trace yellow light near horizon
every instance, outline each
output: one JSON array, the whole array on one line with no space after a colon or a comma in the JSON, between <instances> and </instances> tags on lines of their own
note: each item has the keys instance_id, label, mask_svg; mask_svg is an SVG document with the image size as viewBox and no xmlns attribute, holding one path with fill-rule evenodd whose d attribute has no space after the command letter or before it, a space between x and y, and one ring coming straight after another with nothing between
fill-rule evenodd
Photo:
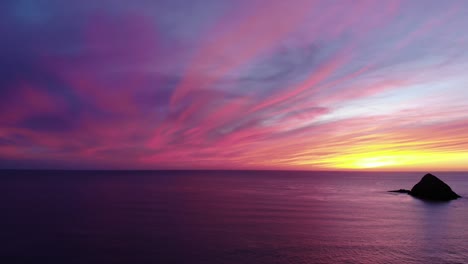
<instances>
[{"instance_id":1,"label":"yellow light near horizon","mask_svg":"<svg viewBox=\"0 0 468 264\"><path fill-rule=\"evenodd\" d=\"M396 165L398 164L396 160L392 157L372 157L370 158L364 158L356 161L355 163L356 167L361 168L375 168L388 166L392 165Z\"/></svg>"},{"instance_id":2,"label":"yellow light near horizon","mask_svg":"<svg viewBox=\"0 0 468 264\"><path fill-rule=\"evenodd\" d=\"M419 151L377 151L361 153L349 154L338 156L330 157L322 161L324 164L328 164L327 167L341 169L373 169L377 168L386 169L430 169L449 170L459 168L468 162L468 153L464 152L438 152L417 150Z\"/></svg>"}]
</instances>

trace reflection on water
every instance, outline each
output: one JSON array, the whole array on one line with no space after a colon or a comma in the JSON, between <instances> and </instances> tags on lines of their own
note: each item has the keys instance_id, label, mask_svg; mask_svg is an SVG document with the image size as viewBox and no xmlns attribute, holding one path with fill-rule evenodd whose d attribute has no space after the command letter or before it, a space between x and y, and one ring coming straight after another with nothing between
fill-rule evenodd
<instances>
[{"instance_id":1,"label":"reflection on water","mask_svg":"<svg viewBox=\"0 0 468 264\"><path fill-rule=\"evenodd\" d=\"M467 203L465 198L448 203L428 203L404 194L386 193L390 189L409 188L424 174L416 173L397 174L393 173L209 172L18 172L1 176L0 208L3 213L0 223L2 233L0 255L12 259L10 263L131 263L392 263L396 261L410 263L432 262L443 263L462 263L468 261L468 253L463 249L468 248ZM443 178L461 195L468 194L467 174L443 174Z\"/></svg>"}]
</instances>

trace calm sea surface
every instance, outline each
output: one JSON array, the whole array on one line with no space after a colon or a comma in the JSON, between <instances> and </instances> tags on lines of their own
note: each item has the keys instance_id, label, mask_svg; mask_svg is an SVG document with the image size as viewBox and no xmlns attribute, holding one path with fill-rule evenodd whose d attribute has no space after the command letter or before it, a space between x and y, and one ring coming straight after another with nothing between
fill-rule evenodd
<instances>
[{"instance_id":1,"label":"calm sea surface","mask_svg":"<svg viewBox=\"0 0 468 264\"><path fill-rule=\"evenodd\" d=\"M468 263L468 198L462 198L448 203L427 203L405 194L389 193L388 190L404 188L410 189L425 173L325 172L255 172L233 171L140 172L0 171L0 263L100 263L295 263ZM434 173L459 194L468 197L468 173Z\"/></svg>"}]
</instances>

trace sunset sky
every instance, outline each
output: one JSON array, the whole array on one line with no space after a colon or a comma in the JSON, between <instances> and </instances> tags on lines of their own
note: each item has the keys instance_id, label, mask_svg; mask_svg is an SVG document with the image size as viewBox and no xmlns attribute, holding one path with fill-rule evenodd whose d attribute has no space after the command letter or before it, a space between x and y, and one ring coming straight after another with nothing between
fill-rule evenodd
<instances>
[{"instance_id":1,"label":"sunset sky","mask_svg":"<svg viewBox=\"0 0 468 264\"><path fill-rule=\"evenodd\" d=\"M0 168L181 169L293 169L316 170L365 169L398 170L468 170L468 5L468 1L423 0L419 1L271 0L159 0L155 1L97 0L64 1L2 0L0 8Z\"/></svg>"}]
</instances>

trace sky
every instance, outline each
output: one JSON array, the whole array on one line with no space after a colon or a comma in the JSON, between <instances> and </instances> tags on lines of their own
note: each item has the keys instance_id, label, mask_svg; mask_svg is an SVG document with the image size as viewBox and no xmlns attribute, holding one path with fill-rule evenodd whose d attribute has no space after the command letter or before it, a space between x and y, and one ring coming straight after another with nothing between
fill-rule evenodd
<instances>
[{"instance_id":1,"label":"sky","mask_svg":"<svg viewBox=\"0 0 468 264\"><path fill-rule=\"evenodd\" d=\"M387 170L468 170L468 15L468 2L429 0L412 1L316 0L197 0L134 0L1 0L0 8L0 168L117 169L210 169Z\"/></svg>"}]
</instances>

